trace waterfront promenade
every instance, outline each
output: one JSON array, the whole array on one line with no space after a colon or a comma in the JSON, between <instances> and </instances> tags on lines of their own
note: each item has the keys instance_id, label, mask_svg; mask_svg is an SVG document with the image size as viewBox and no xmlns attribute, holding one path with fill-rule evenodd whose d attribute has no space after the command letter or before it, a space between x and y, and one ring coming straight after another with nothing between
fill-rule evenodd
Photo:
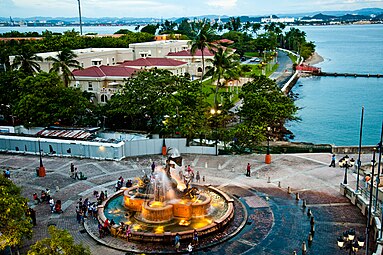
<instances>
[{"instance_id":1,"label":"waterfront promenade","mask_svg":"<svg viewBox=\"0 0 383 255\"><path fill-rule=\"evenodd\" d=\"M364 232L366 219L357 207L352 205L339 191L339 185L343 180L344 170L339 168L329 168L330 154L288 154L272 155L272 163L268 165L264 163L264 155L255 154L247 155L213 156L184 154L184 164L190 164L206 178L205 184L211 184L238 198L247 206L249 224L238 235L214 247L198 247L194 254L291 254L295 250L300 254L302 242L307 242L310 225L306 209L302 208L302 200L296 201L296 193L300 194L300 199L307 199L307 206L314 212L316 232L312 244L307 246L309 254L341 254L336 245L336 237L349 228L355 228L359 234ZM12 180L18 185L23 187L22 194L32 201L32 194L46 188L51 189L54 199L62 199L64 214L50 214L49 205L45 204L33 206L37 213L37 225L34 229L33 239L26 241L21 251L26 252L29 245L42 238L47 237L47 226L52 225L66 229L74 236L76 242L81 242L89 246L93 254L126 254L126 251L115 250L103 245L100 245L85 232L83 226L77 224L75 210L77 199L89 197L92 201L94 190L107 190L110 195L114 191L115 183L120 175L126 180L142 175L142 171L149 172L152 159L159 165L164 162L164 158L159 155L127 159L120 162L51 157L44 157L43 162L47 172L47 177L36 177L35 169L39 164L39 157L0 154L0 169L10 167ZM109 237L102 240L109 242L122 242L126 249L144 250L148 253L148 244L134 244ZM68 176L71 162L89 178L83 181L74 180ZM245 177L245 168L248 161L252 166L252 177ZM169 245L161 247L161 252L171 253L175 248ZM349 186L355 186L355 175L349 171ZM370 162L370 155L363 155L362 162ZM187 243L183 242L180 247L185 251ZM292 193L288 195L287 188L291 188ZM356 158L355 154L349 156Z\"/></svg>"}]
</instances>

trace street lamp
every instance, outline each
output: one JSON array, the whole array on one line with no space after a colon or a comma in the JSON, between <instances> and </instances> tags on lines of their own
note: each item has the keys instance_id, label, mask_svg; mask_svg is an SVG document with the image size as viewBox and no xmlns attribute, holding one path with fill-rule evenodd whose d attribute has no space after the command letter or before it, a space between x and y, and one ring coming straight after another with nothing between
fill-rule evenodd
<instances>
[{"instance_id":1,"label":"street lamp","mask_svg":"<svg viewBox=\"0 0 383 255\"><path fill-rule=\"evenodd\" d=\"M348 155L346 155L346 156L342 158L339 162L339 165L342 169L342 167L345 168L345 171L343 184L347 184L347 176L348 168L353 167L355 163L355 160L353 158L351 159L350 160Z\"/></svg>"},{"instance_id":2,"label":"street lamp","mask_svg":"<svg viewBox=\"0 0 383 255\"><path fill-rule=\"evenodd\" d=\"M270 134L271 128L269 127L267 127L267 152L265 158L265 162L266 164L270 164L271 162L270 147L270 143L269 145L270 139Z\"/></svg>"},{"instance_id":3,"label":"street lamp","mask_svg":"<svg viewBox=\"0 0 383 255\"><path fill-rule=\"evenodd\" d=\"M82 35L82 24L81 11L81 7L80 0L78 0L78 4L79 14L80 30L80 35Z\"/></svg>"},{"instance_id":4,"label":"street lamp","mask_svg":"<svg viewBox=\"0 0 383 255\"><path fill-rule=\"evenodd\" d=\"M218 121L217 119L219 114L221 114L221 110L217 110L213 108L210 111L211 114L215 120L215 155L218 156Z\"/></svg>"},{"instance_id":5,"label":"street lamp","mask_svg":"<svg viewBox=\"0 0 383 255\"><path fill-rule=\"evenodd\" d=\"M355 234L355 229L350 229L344 232L343 231L343 235L337 238L337 244L340 249L348 251L346 250L348 250L350 255L351 255L353 251L353 254L357 254L358 251L364 246L365 238L362 236L361 236L356 239L355 238L356 232Z\"/></svg>"},{"instance_id":6,"label":"street lamp","mask_svg":"<svg viewBox=\"0 0 383 255\"><path fill-rule=\"evenodd\" d=\"M41 147L40 142L40 138L38 138L39 155L40 164L38 172L38 176L41 177L47 176L46 175L46 171L44 166L43 165L42 158Z\"/></svg>"}]
</instances>

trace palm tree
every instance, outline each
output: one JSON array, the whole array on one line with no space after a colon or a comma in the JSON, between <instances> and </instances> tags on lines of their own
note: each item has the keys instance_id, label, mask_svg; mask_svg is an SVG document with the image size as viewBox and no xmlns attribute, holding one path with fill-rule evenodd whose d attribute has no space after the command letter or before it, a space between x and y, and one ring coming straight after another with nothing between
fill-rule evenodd
<instances>
[{"instance_id":1,"label":"palm tree","mask_svg":"<svg viewBox=\"0 0 383 255\"><path fill-rule=\"evenodd\" d=\"M18 55L16 55L13 61L12 67L14 68L18 68L25 73L29 75L33 75L33 73L41 71L40 70L40 66L38 62L42 62L43 58L39 56L35 55L32 48L29 46L23 46L20 51Z\"/></svg>"},{"instance_id":2,"label":"palm tree","mask_svg":"<svg viewBox=\"0 0 383 255\"><path fill-rule=\"evenodd\" d=\"M227 80L234 78L238 78L238 71L239 59L238 55L233 53L233 51L229 48L219 47L214 57L213 63L213 67L208 71L217 78L217 82L215 90L214 101L214 105L216 108L218 104L217 99L218 91L219 87L222 87L221 80L223 78Z\"/></svg>"},{"instance_id":3,"label":"palm tree","mask_svg":"<svg viewBox=\"0 0 383 255\"><path fill-rule=\"evenodd\" d=\"M56 58L52 57L51 56L46 58L47 61L52 61L53 63L52 67L49 72L52 72L61 73L65 86L68 87L70 81L70 77L74 77L70 69L70 68L74 68L81 69L83 68L79 65L79 62L75 59L77 56L73 51L68 48L64 48L61 52L58 53Z\"/></svg>"},{"instance_id":4,"label":"palm tree","mask_svg":"<svg viewBox=\"0 0 383 255\"><path fill-rule=\"evenodd\" d=\"M206 49L211 50L214 46L212 42L214 38L215 32L212 28L209 22L207 22L205 18L202 23L192 24L194 34L194 38L191 42L191 54L194 56L197 50L201 51L202 63L202 67L201 82L202 80L204 75L205 69L204 50Z\"/></svg>"}]
</instances>

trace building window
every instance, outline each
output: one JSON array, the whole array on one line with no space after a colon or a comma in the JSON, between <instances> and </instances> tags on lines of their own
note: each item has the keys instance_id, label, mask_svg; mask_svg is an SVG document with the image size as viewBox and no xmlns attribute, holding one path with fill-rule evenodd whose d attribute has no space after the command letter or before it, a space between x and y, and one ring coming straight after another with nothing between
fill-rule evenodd
<instances>
[{"instance_id":1,"label":"building window","mask_svg":"<svg viewBox=\"0 0 383 255\"><path fill-rule=\"evenodd\" d=\"M200 67L198 67L197 72L202 72L202 68Z\"/></svg>"},{"instance_id":2,"label":"building window","mask_svg":"<svg viewBox=\"0 0 383 255\"><path fill-rule=\"evenodd\" d=\"M84 63L82 61L81 66L82 67L84 67Z\"/></svg>"},{"instance_id":3,"label":"building window","mask_svg":"<svg viewBox=\"0 0 383 255\"><path fill-rule=\"evenodd\" d=\"M112 65L115 65L115 58L112 58Z\"/></svg>"},{"instance_id":4,"label":"building window","mask_svg":"<svg viewBox=\"0 0 383 255\"><path fill-rule=\"evenodd\" d=\"M97 66L101 65L101 61L97 60L96 61L94 60L93 59L92 64L93 66Z\"/></svg>"},{"instance_id":5,"label":"building window","mask_svg":"<svg viewBox=\"0 0 383 255\"><path fill-rule=\"evenodd\" d=\"M102 103L106 103L108 100L108 99L107 95L101 95L101 101Z\"/></svg>"},{"instance_id":6,"label":"building window","mask_svg":"<svg viewBox=\"0 0 383 255\"><path fill-rule=\"evenodd\" d=\"M88 82L88 90L91 91L93 90L93 87L92 82Z\"/></svg>"}]
</instances>

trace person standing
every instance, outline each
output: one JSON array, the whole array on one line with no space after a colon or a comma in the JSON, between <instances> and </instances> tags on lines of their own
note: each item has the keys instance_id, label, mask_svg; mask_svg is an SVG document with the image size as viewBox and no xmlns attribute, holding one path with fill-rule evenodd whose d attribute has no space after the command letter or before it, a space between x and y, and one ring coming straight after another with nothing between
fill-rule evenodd
<instances>
[{"instance_id":1,"label":"person standing","mask_svg":"<svg viewBox=\"0 0 383 255\"><path fill-rule=\"evenodd\" d=\"M178 252L180 247L180 235L177 233L175 237L175 244L176 252Z\"/></svg>"},{"instance_id":2,"label":"person standing","mask_svg":"<svg viewBox=\"0 0 383 255\"><path fill-rule=\"evenodd\" d=\"M187 248L188 252L188 254L192 254L193 250L193 246L190 242Z\"/></svg>"},{"instance_id":3,"label":"person standing","mask_svg":"<svg viewBox=\"0 0 383 255\"><path fill-rule=\"evenodd\" d=\"M55 203L53 198L51 197L49 201L49 205L51 210L51 213L54 213L54 209Z\"/></svg>"},{"instance_id":4,"label":"person standing","mask_svg":"<svg viewBox=\"0 0 383 255\"><path fill-rule=\"evenodd\" d=\"M334 167L335 169L335 165L336 157L334 153L331 158L331 162L329 166L330 167Z\"/></svg>"},{"instance_id":5,"label":"person standing","mask_svg":"<svg viewBox=\"0 0 383 255\"><path fill-rule=\"evenodd\" d=\"M75 168L73 163L71 163L70 168L71 175L70 176L71 178L75 178L74 177Z\"/></svg>"},{"instance_id":6,"label":"person standing","mask_svg":"<svg viewBox=\"0 0 383 255\"><path fill-rule=\"evenodd\" d=\"M196 182L200 183L200 175L199 171L197 171L196 176Z\"/></svg>"},{"instance_id":7,"label":"person standing","mask_svg":"<svg viewBox=\"0 0 383 255\"><path fill-rule=\"evenodd\" d=\"M245 176L250 177L251 173L251 166L249 162L247 165L246 171L247 169L246 174L247 175Z\"/></svg>"},{"instance_id":8,"label":"person standing","mask_svg":"<svg viewBox=\"0 0 383 255\"><path fill-rule=\"evenodd\" d=\"M151 165L152 174L153 173L154 173L155 168L156 166L154 160Z\"/></svg>"}]
</instances>

